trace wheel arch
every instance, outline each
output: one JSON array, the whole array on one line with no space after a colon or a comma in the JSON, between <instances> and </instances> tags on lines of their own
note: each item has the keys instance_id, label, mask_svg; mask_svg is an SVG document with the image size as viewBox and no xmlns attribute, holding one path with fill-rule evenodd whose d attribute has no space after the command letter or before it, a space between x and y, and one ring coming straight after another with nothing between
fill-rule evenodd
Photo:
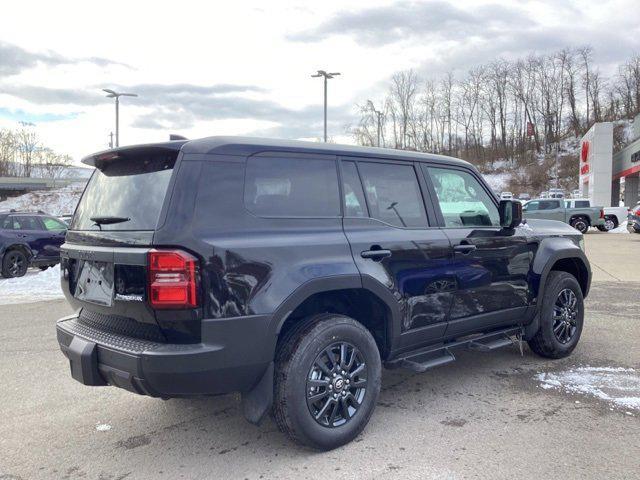
<instances>
[{"instance_id":1,"label":"wheel arch","mask_svg":"<svg viewBox=\"0 0 640 480\"><path fill-rule=\"evenodd\" d=\"M399 333L397 329L400 325L400 313L398 304L389 290L366 276L352 275L345 275L323 279L316 279L308 282L301 286L283 302L273 315L272 328L277 341L282 338L287 331L303 318L320 313L334 313L349 316L364 325L372 334L378 346L382 358L386 358L393 347L394 340Z\"/></svg>"},{"instance_id":2,"label":"wheel arch","mask_svg":"<svg viewBox=\"0 0 640 480\"><path fill-rule=\"evenodd\" d=\"M539 284L537 293L537 297L541 300L549 273L553 270L560 271L564 271L573 275L578 280L584 297L588 295L591 279L591 271L589 262L584 252L574 243L569 238L563 237L549 238L542 242L535 259L533 269L535 274L539 275Z\"/></svg>"},{"instance_id":3,"label":"wheel arch","mask_svg":"<svg viewBox=\"0 0 640 480\"><path fill-rule=\"evenodd\" d=\"M2 259L6 253L13 250L19 250L23 252L26 256L29 262L33 256L33 252L27 244L21 243L12 243L4 247L1 253Z\"/></svg>"}]
</instances>

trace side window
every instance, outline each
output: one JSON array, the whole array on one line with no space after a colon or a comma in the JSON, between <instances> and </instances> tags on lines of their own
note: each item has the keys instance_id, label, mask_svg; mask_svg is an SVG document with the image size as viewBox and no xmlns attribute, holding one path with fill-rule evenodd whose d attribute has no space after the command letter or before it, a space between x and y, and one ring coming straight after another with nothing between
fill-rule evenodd
<instances>
[{"instance_id":1,"label":"side window","mask_svg":"<svg viewBox=\"0 0 640 480\"><path fill-rule=\"evenodd\" d=\"M416 228L426 228L428 224L425 208L416 174L412 165L387 164L381 163L359 162L358 167L364 184L365 192L370 211L370 216L394 226Z\"/></svg>"},{"instance_id":2,"label":"side window","mask_svg":"<svg viewBox=\"0 0 640 480\"><path fill-rule=\"evenodd\" d=\"M539 209L542 210L550 210L560 208L560 202L556 200L545 200L547 201L542 201L541 200Z\"/></svg>"},{"instance_id":3,"label":"side window","mask_svg":"<svg viewBox=\"0 0 640 480\"><path fill-rule=\"evenodd\" d=\"M344 202L345 209L343 214L347 217L367 217L366 205L363 188L358 173L357 168L355 163L351 161L344 161L342 164L343 182Z\"/></svg>"},{"instance_id":4,"label":"side window","mask_svg":"<svg viewBox=\"0 0 640 480\"><path fill-rule=\"evenodd\" d=\"M252 212L261 216L294 217L331 217L340 215L340 204L336 163L332 160L256 156L247 158L244 197L246 207Z\"/></svg>"},{"instance_id":5,"label":"side window","mask_svg":"<svg viewBox=\"0 0 640 480\"><path fill-rule=\"evenodd\" d=\"M12 218L14 218L10 216L6 216L2 221L0 228L9 230L13 229L13 223Z\"/></svg>"},{"instance_id":6,"label":"side window","mask_svg":"<svg viewBox=\"0 0 640 480\"><path fill-rule=\"evenodd\" d=\"M434 167L429 167L428 171L434 186L441 211L444 218L445 227L462 227L495 226L500 226L498 210L492 199L475 177L466 171Z\"/></svg>"},{"instance_id":7,"label":"side window","mask_svg":"<svg viewBox=\"0 0 640 480\"><path fill-rule=\"evenodd\" d=\"M42 227L35 216L13 216L13 230L42 230Z\"/></svg>"},{"instance_id":8,"label":"side window","mask_svg":"<svg viewBox=\"0 0 640 480\"><path fill-rule=\"evenodd\" d=\"M62 222L50 217L43 217L42 220L46 230L53 231L62 231L67 229L66 224L65 226Z\"/></svg>"},{"instance_id":9,"label":"side window","mask_svg":"<svg viewBox=\"0 0 640 480\"><path fill-rule=\"evenodd\" d=\"M539 210L539 201L530 201L524 206L526 207L525 210L528 211L535 211Z\"/></svg>"}]
</instances>

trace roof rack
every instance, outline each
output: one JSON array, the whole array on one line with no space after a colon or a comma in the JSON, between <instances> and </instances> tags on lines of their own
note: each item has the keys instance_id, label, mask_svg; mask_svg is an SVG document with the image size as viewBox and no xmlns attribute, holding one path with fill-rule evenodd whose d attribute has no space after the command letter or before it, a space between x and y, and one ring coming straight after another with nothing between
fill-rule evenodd
<instances>
[{"instance_id":1,"label":"roof rack","mask_svg":"<svg viewBox=\"0 0 640 480\"><path fill-rule=\"evenodd\" d=\"M7 212L10 213L18 213L37 214L42 214L46 215L47 213L41 210L33 211L25 210L21 210L11 209Z\"/></svg>"}]
</instances>

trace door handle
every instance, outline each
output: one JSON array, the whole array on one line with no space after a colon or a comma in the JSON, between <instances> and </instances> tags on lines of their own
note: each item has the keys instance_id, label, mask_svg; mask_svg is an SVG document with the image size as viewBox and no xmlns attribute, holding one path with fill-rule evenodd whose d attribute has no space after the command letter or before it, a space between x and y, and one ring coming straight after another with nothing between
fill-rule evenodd
<instances>
[{"instance_id":1,"label":"door handle","mask_svg":"<svg viewBox=\"0 0 640 480\"><path fill-rule=\"evenodd\" d=\"M467 254L477 249L477 246L473 244L460 244L455 246L454 247L454 251L457 252L464 254Z\"/></svg>"},{"instance_id":2,"label":"door handle","mask_svg":"<svg viewBox=\"0 0 640 480\"><path fill-rule=\"evenodd\" d=\"M375 261L379 261L392 255L391 251L387 249L375 249L373 250L369 250L361 252L361 257L367 259L371 259Z\"/></svg>"}]
</instances>

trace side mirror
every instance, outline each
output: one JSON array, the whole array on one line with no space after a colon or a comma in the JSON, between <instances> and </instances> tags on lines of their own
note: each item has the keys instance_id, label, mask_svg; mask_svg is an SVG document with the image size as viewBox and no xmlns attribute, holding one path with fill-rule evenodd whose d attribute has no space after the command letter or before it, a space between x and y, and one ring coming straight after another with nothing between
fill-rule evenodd
<instances>
[{"instance_id":1,"label":"side mirror","mask_svg":"<svg viewBox=\"0 0 640 480\"><path fill-rule=\"evenodd\" d=\"M504 228L512 229L521 224L522 220L522 203L509 200L501 200L499 206L500 225Z\"/></svg>"}]
</instances>

